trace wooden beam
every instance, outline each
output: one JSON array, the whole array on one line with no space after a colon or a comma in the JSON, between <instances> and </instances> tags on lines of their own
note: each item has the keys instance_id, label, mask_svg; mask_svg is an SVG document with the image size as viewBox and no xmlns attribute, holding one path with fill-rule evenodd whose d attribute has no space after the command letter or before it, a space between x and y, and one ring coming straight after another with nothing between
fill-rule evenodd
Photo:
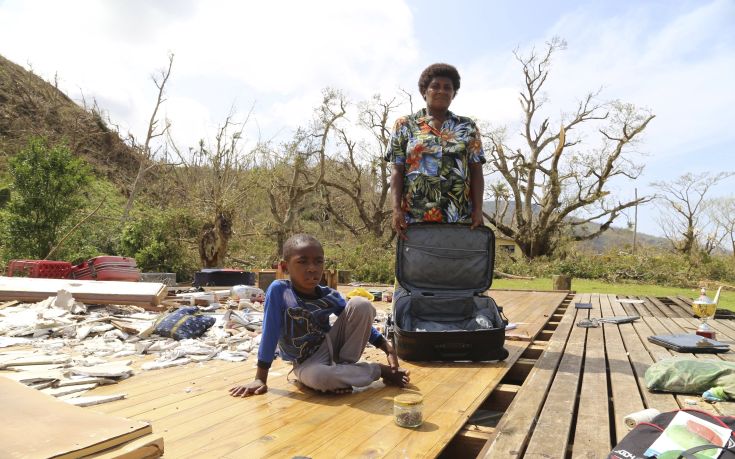
<instances>
[{"instance_id":1,"label":"wooden beam","mask_svg":"<svg viewBox=\"0 0 735 459\"><path fill-rule=\"evenodd\" d=\"M55 296L59 290L69 291L76 300L88 304L126 304L139 306L149 309L158 310L157 306L166 296L168 291L166 286L161 283L155 283L58 279L49 279L10 277L0 277L0 301L7 300L15 300L25 302L36 302L44 300L50 296Z\"/></svg>"}]
</instances>

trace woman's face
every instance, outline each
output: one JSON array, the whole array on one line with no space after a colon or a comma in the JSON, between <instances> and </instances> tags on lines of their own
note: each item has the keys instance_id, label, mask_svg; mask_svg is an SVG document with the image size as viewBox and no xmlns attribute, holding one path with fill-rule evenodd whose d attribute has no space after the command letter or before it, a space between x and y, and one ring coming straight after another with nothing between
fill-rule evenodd
<instances>
[{"instance_id":1,"label":"woman's face","mask_svg":"<svg viewBox=\"0 0 735 459\"><path fill-rule=\"evenodd\" d=\"M451 79L447 77L436 77L431 80L424 95L426 100L427 108L431 111L446 111L449 107L455 95L453 84Z\"/></svg>"}]
</instances>

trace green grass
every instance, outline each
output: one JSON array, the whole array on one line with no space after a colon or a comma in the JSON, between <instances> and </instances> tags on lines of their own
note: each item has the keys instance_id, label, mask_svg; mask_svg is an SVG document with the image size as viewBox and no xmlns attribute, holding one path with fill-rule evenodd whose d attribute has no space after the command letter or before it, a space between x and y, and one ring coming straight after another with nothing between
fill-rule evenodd
<instances>
[{"instance_id":1,"label":"green grass","mask_svg":"<svg viewBox=\"0 0 735 459\"><path fill-rule=\"evenodd\" d=\"M643 284L625 283L612 284L595 280L579 279L572 279L572 290L581 293L609 293L622 295L663 297L668 296L681 296L696 299L699 295L699 289L692 289ZM548 278L538 278L531 280L499 279L493 279L492 289L515 289L544 291L552 289L552 280ZM723 290L720 296L718 307L735 311L735 293ZM714 297L716 290L706 292L710 298Z\"/></svg>"}]
</instances>

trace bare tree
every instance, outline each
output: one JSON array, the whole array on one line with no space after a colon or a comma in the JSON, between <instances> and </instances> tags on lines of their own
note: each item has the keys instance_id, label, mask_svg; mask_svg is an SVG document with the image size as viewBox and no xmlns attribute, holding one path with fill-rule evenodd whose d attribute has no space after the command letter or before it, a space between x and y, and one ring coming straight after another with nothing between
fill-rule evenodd
<instances>
[{"instance_id":1,"label":"bare tree","mask_svg":"<svg viewBox=\"0 0 735 459\"><path fill-rule=\"evenodd\" d=\"M733 175L732 171L713 174L706 172L699 174L687 173L669 182L661 181L650 184L661 192L657 197L662 211L659 220L660 226L665 236L670 242L675 250L686 255L690 255L699 250L709 254L714 248L714 240L718 237L710 232L711 224L705 217L705 198L710 189L725 179Z\"/></svg>"},{"instance_id":2,"label":"bare tree","mask_svg":"<svg viewBox=\"0 0 735 459\"><path fill-rule=\"evenodd\" d=\"M391 134L389 124L395 110L399 105L396 99L384 100L377 94L371 101L360 104L358 125L366 130L372 138L372 143L353 141L345 129L336 127L339 144L345 151L340 151L328 169L323 181L325 208L334 219L357 237L365 231L381 239L388 228L386 224L391 213L387 205L388 194L390 183L390 165L383 160L388 148ZM356 219L351 219L350 215L356 215Z\"/></svg>"},{"instance_id":3,"label":"bare tree","mask_svg":"<svg viewBox=\"0 0 735 459\"><path fill-rule=\"evenodd\" d=\"M484 215L504 235L515 240L525 256L531 258L552 253L556 247L562 233L568 232L573 241L591 239L606 231L623 210L652 199L649 196L627 201L616 201L611 198L608 187L610 180L616 177L638 178L643 167L634 163L629 156L630 147L655 116L630 104L596 102L598 92L588 93L578 104L574 113L562 120L556 133L552 133L550 119L545 117L539 122L540 110L546 101L542 91L549 74L553 54L564 48L566 43L559 39L553 39L542 55L533 50L528 57L515 52L516 59L520 62L525 79L525 86L520 94L520 102L523 113L523 127L521 135L525 147L514 149L506 144L506 128L492 130L485 136L489 152L489 166L500 174L508 185L512 223L507 223L498 212L505 207L497 205L495 211ZM595 130L600 136L600 146L582 150L581 139L570 139L571 131L583 129L587 132L599 125ZM588 223L602 221L596 231L586 231Z\"/></svg>"},{"instance_id":4,"label":"bare tree","mask_svg":"<svg viewBox=\"0 0 735 459\"><path fill-rule=\"evenodd\" d=\"M191 199L192 209L200 214L204 221L198 240L198 248L202 267L223 267L227 253L229 241L233 234L233 224L239 205L245 196L251 191L254 184L241 179L243 174L252 164L251 155L242 149L243 131L249 120L252 108L243 122L235 122L233 108L222 125L218 127L213 145L208 145L202 139L196 149L190 149L187 154L181 152L169 135L169 144L178 156L181 164L173 169L176 177L177 186Z\"/></svg>"},{"instance_id":5,"label":"bare tree","mask_svg":"<svg viewBox=\"0 0 735 459\"><path fill-rule=\"evenodd\" d=\"M161 147L153 149L151 144L154 139L164 136L171 127L167 120L162 128L159 127L158 112L161 106L165 101L164 93L166 84L170 76L174 57L173 53L168 55L169 60L167 69L161 71L158 76L152 76L153 81L158 90L157 95L156 102L149 121L145 139L142 144L137 141L132 133L128 134L130 143L139 156L139 166L138 171L134 180L130 187L128 198L121 219L121 226L125 225L129 217L130 212L141 187L145 175L154 168L163 164L155 159Z\"/></svg>"},{"instance_id":6,"label":"bare tree","mask_svg":"<svg viewBox=\"0 0 735 459\"><path fill-rule=\"evenodd\" d=\"M727 240L730 246L729 249L735 258L735 197L730 196L711 200L708 207L710 218L717 226L721 230L722 236L722 240Z\"/></svg>"},{"instance_id":7,"label":"bare tree","mask_svg":"<svg viewBox=\"0 0 735 459\"><path fill-rule=\"evenodd\" d=\"M278 149L271 148L266 145L262 147L263 159L271 173L267 178L266 185L272 220L270 232L276 238L278 254L282 252L284 242L295 231L304 200L321 187L324 179L328 140L336 121L344 116L346 102L344 96L337 91L326 88L321 106L317 110L316 118L309 130L299 129L292 140Z\"/></svg>"}]
</instances>

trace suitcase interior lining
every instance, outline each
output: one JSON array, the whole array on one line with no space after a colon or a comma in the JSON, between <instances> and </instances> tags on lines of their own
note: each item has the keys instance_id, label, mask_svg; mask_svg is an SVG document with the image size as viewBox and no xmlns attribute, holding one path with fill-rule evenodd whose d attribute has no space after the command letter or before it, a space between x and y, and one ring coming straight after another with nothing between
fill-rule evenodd
<instances>
[{"instance_id":1,"label":"suitcase interior lining","mask_svg":"<svg viewBox=\"0 0 735 459\"><path fill-rule=\"evenodd\" d=\"M396 299L395 306L395 312L396 325L399 329L407 331L470 331L503 328L503 322L492 300L486 297L449 297L417 296L409 295Z\"/></svg>"}]
</instances>

